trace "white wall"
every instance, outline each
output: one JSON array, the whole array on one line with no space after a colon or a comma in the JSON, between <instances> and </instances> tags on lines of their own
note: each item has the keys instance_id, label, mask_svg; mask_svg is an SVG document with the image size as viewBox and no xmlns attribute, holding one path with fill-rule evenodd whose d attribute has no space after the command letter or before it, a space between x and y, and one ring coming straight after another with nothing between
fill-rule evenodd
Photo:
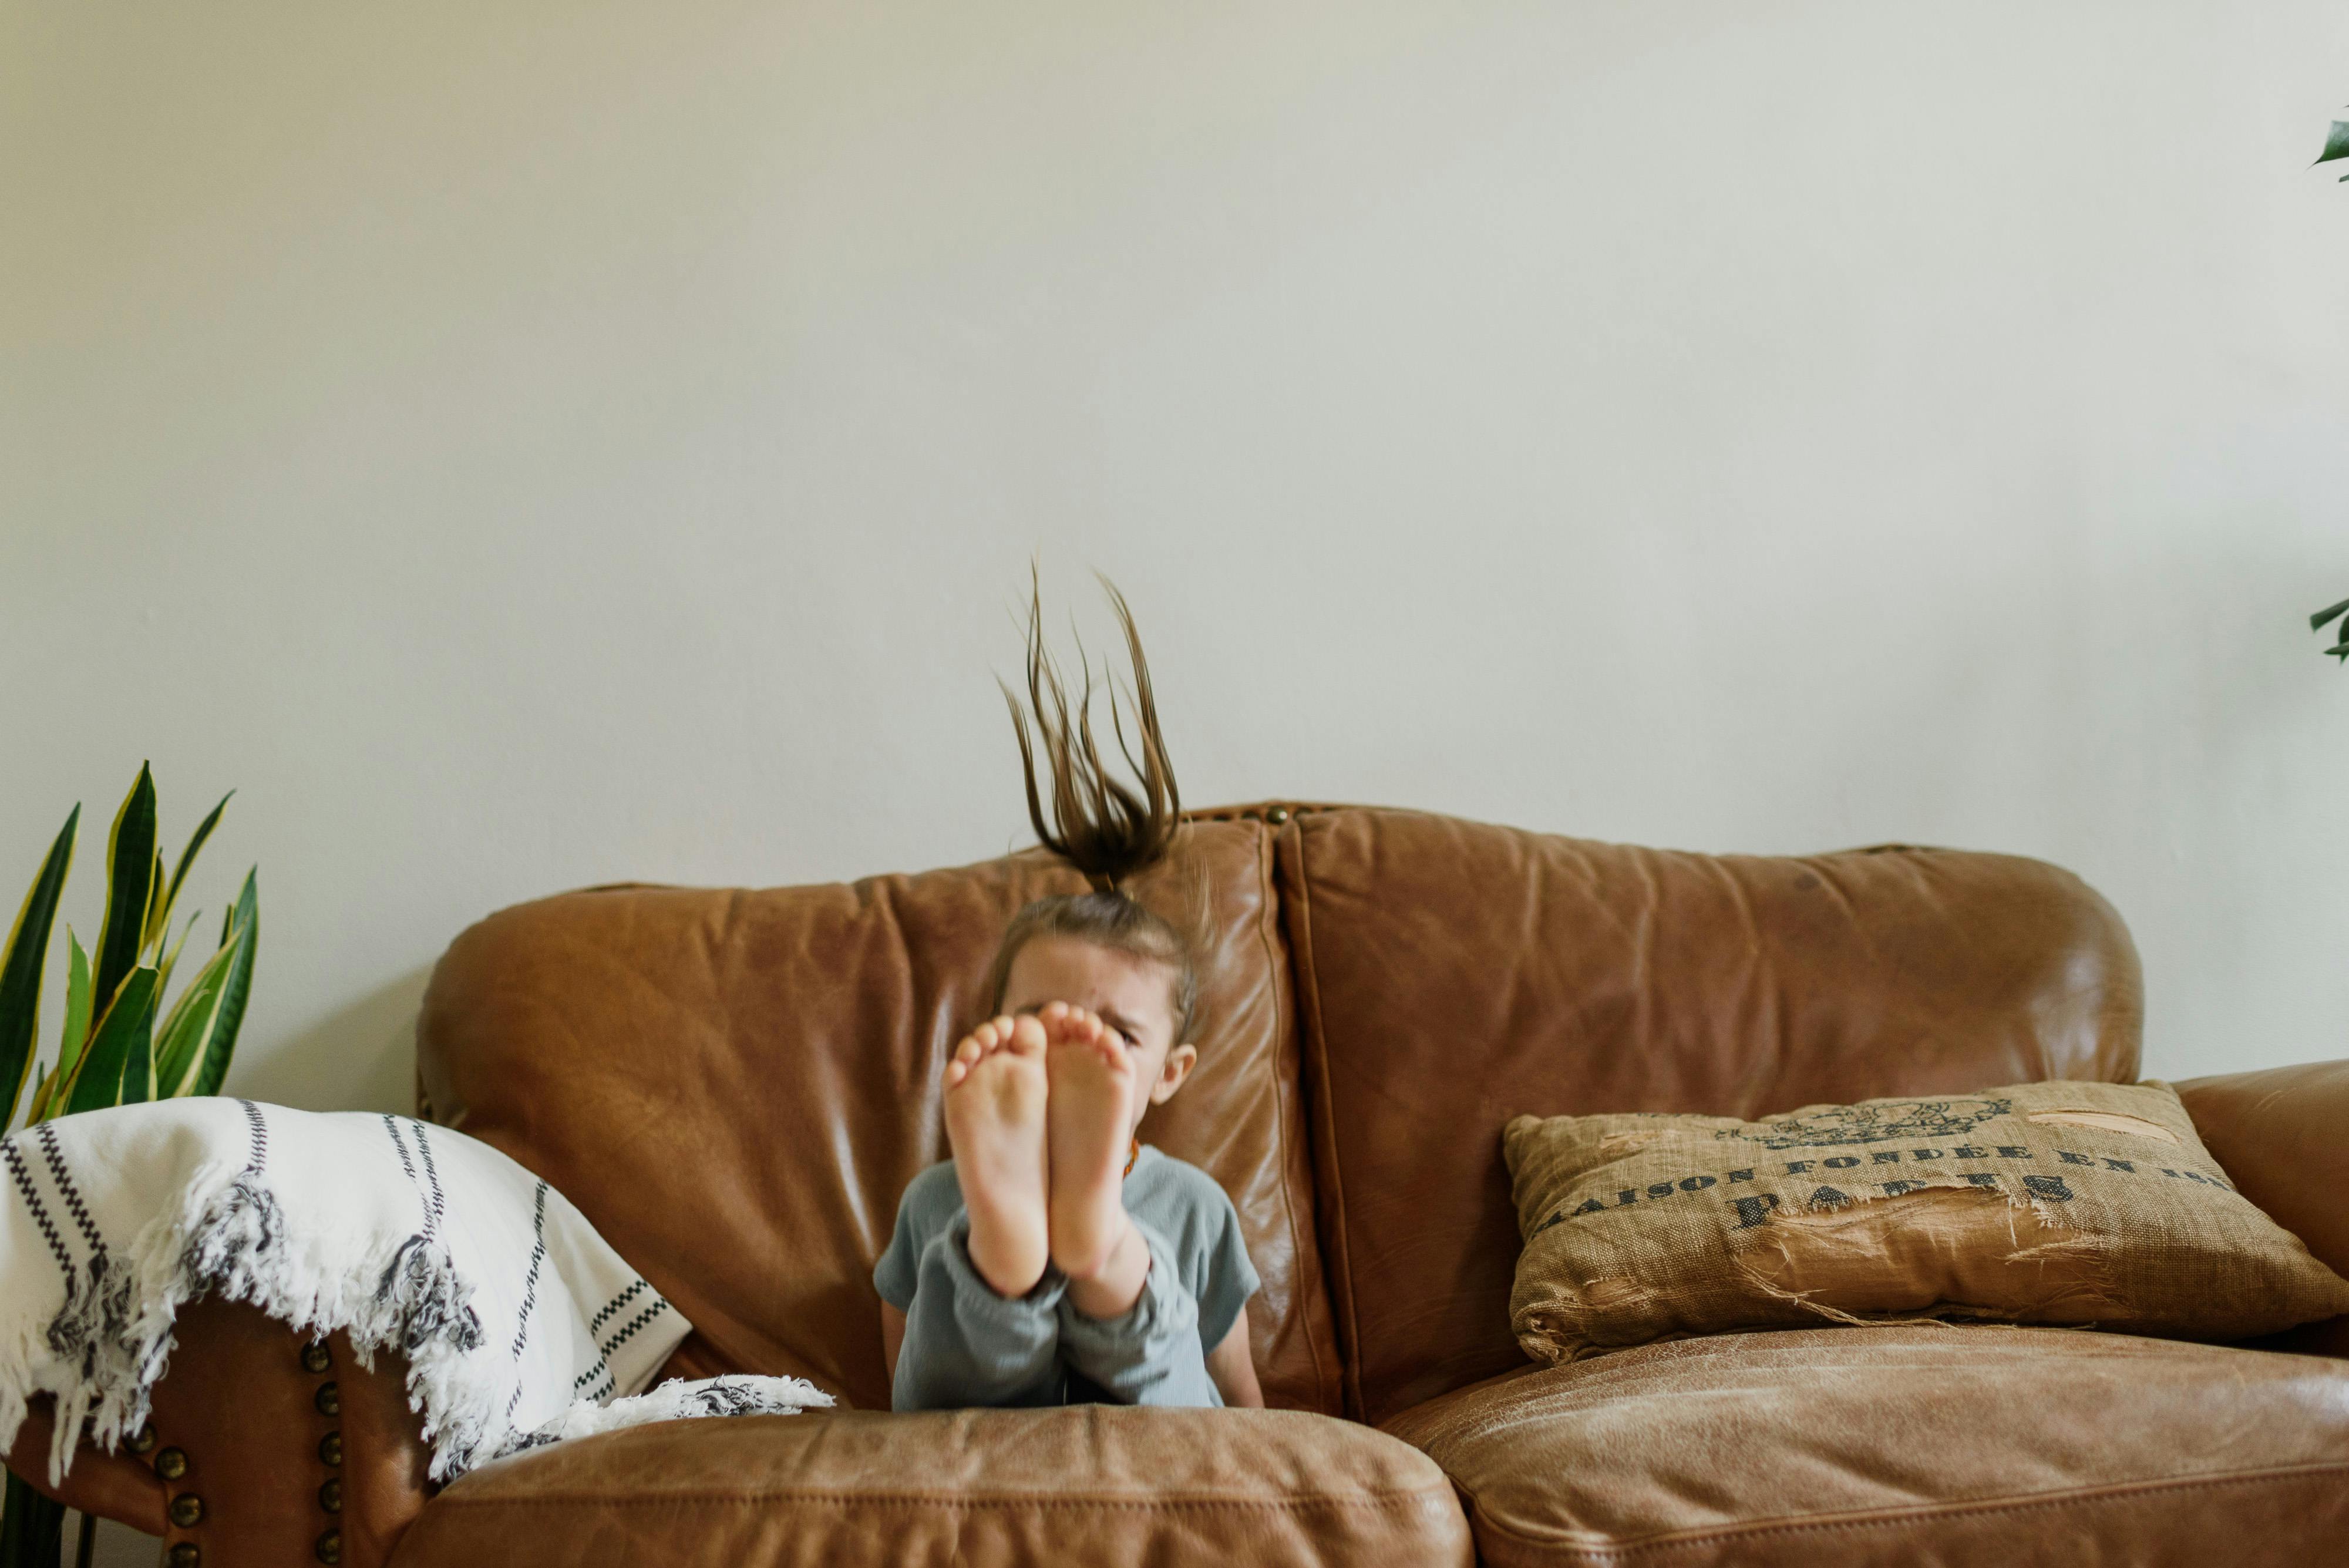
<instances>
[{"instance_id":1,"label":"white wall","mask_svg":"<svg viewBox=\"0 0 2349 1568\"><path fill-rule=\"evenodd\" d=\"M1592 4L1097 5L13 5L0 30L0 888L13 901L71 801L90 819L72 910L95 924L105 823L142 755L155 759L172 847L222 789L240 791L199 893L215 904L244 861L263 867L266 945L238 1088L308 1106L403 1104L411 1005L440 944L494 906L598 878L777 883L980 858L1025 837L1012 751L991 678L1018 657L1010 608L1040 549L1053 601L1102 625L1083 566L1107 568L1139 607L1191 800L1288 794L1421 805L1552 830L1706 849L1799 850L1893 838L2030 852L2077 867L2122 907L2148 961L2148 1070L2178 1075L2344 1054L2349 1016L2349 678L2319 658L2300 618L2349 589L2349 192L2305 166L2349 80L2349 16L2332 4Z\"/></svg>"},{"instance_id":2,"label":"white wall","mask_svg":"<svg viewBox=\"0 0 2349 1568\"><path fill-rule=\"evenodd\" d=\"M2038 854L2079 869L2120 905L2147 961L2149 1073L2184 1075L2349 1054L2349 678L2319 659L2301 617L2349 590L2349 192L2305 166L2349 83L2349 12L2320 1L1915 5L1852 0L1288 4L109 5L81 0L0 11L0 894L13 902L71 801L87 808L73 918L96 924L106 821L142 756L156 762L172 850L212 797L240 789L199 898L261 863L266 935L237 1089L307 1106L404 1106L414 1002L442 943L495 906L596 879L775 884L982 858L1025 838L1012 748L992 680L1019 652L1009 611L1040 550L1052 602L1103 627L1082 567L1109 570L1139 609L1190 800L1289 795L1409 804L1579 835L1712 849L1795 851L1893 838Z\"/></svg>"},{"instance_id":3,"label":"white wall","mask_svg":"<svg viewBox=\"0 0 2349 1568\"><path fill-rule=\"evenodd\" d=\"M142 755L155 759L172 847L219 791L240 789L200 894L216 902L244 861L264 868L265 954L237 1087L308 1106L403 1104L412 1002L440 944L492 907L598 878L778 883L984 857L1025 836L1013 756L990 671L1013 668L1026 559L1100 631L1086 565L1118 577L1143 617L1190 799L1280 794L1415 804L1552 830L1706 849L1802 850L1890 838L2023 851L2077 867L2123 908L2148 962L2148 1070L2175 1075L2342 1054L2349 1015L2348 683L2299 618L2349 588L2349 193L2305 166L2349 80L2349 16L2332 5L1349 4L1340 5L14 6L0 42L0 881L12 900L72 800L90 819L72 909L96 923L105 822Z\"/></svg>"}]
</instances>

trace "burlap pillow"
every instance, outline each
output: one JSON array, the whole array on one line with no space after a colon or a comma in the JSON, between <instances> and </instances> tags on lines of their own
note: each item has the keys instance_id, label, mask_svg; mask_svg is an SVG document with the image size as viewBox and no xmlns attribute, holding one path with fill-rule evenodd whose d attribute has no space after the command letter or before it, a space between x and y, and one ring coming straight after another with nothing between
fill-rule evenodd
<instances>
[{"instance_id":1,"label":"burlap pillow","mask_svg":"<svg viewBox=\"0 0 2349 1568\"><path fill-rule=\"evenodd\" d=\"M2225 1339L2248 1337L2349 1312L2349 1285L2232 1188L2168 1085L2060 1082L2018 1085L1969 1096L1816 1106L1755 1122L1697 1116L1631 1114L1513 1119L1504 1134L1523 1241L1511 1302L1513 1329L1529 1355L1551 1363L1663 1337L1747 1328L1950 1315Z\"/></svg>"}]
</instances>

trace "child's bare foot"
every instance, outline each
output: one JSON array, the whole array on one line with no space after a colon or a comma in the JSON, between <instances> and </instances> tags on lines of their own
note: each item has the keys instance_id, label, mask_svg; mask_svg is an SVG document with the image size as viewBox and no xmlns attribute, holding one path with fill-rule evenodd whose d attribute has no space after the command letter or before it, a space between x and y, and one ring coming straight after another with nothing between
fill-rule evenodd
<instances>
[{"instance_id":1,"label":"child's bare foot","mask_svg":"<svg viewBox=\"0 0 2349 1568\"><path fill-rule=\"evenodd\" d=\"M1048 1042L1044 1068L1050 1085L1047 1111L1050 1154L1049 1243L1051 1261L1074 1280L1088 1280L1102 1271L1120 1251L1131 1226L1121 1196L1130 1143L1133 1068L1120 1041L1093 1013L1054 1002L1040 1015Z\"/></svg>"},{"instance_id":2,"label":"child's bare foot","mask_svg":"<svg viewBox=\"0 0 2349 1568\"><path fill-rule=\"evenodd\" d=\"M983 1024L960 1043L944 1073L947 1127L969 1222L968 1254L975 1269L993 1290L1009 1298L1026 1294L1041 1278L1050 1253L1047 1215L1045 1029L1035 1017L1003 1017Z\"/></svg>"}]
</instances>

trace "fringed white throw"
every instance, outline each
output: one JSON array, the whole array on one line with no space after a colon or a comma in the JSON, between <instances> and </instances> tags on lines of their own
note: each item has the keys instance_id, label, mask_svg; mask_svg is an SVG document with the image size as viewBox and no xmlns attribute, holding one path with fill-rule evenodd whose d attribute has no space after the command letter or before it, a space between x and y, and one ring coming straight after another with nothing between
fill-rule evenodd
<instances>
[{"instance_id":1,"label":"fringed white throw","mask_svg":"<svg viewBox=\"0 0 2349 1568\"><path fill-rule=\"evenodd\" d=\"M612 1427L692 1415L771 1413L833 1403L803 1379L726 1377L637 1395L692 1325L613 1250L562 1195L506 1156L465 1135L392 1116L308 1113L233 1098L180 1098L75 1115L29 1128L0 1142L0 1448L12 1442L35 1394L56 1398L51 1484L64 1477L79 1435L109 1449L147 1419L150 1391L171 1352L174 1313L207 1293L250 1303L297 1331L317 1336L344 1330L364 1360L387 1347L407 1356L409 1395L432 1451L430 1476L443 1480L504 1453Z\"/></svg>"}]
</instances>

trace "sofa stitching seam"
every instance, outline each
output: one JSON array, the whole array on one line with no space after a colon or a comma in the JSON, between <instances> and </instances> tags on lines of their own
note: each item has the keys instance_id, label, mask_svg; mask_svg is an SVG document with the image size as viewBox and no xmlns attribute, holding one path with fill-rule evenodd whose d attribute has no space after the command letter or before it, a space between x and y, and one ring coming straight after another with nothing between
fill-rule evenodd
<instances>
[{"instance_id":1,"label":"sofa stitching seam","mask_svg":"<svg viewBox=\"0 0 2349 1568\"><path fill-rule=\"evenodd\" d=\"M1832 1531L1858 1531L1911 1524L1922 1520L2023 1512L2180 1491L2349 1472L2349 1462L2323 1462L2209 1476L2116 1483L2016 1499L1962 1501L1906 1509L1862 1519L1826 1520L1780 1520L1616 1542L1577 1542L1526 1534L1500 1523L1479 1508L1490 1530L1524 1544L1564 1551L1596 1559L1656 1552L1764 1536Z\"/></svg>"},{"instance_id":2,"label":"sofa stitching seam","mask_svg":"<svg viewBox=\"0 0 2349 1568\"><path fill-rule=\"evenodd\" d=\"M476 1498L447 1494L432 1502L434 1511L450 1507L480 1509L544 1506L664 1507L709 1503L754 1504L793 1502L843 1506L864 1506L1151 1511L1299 1511L1349 1508L1423 1509L1440 1500L1456 1502L1447 1482L1442 1489L1433 1486L1340 1497L1222 1499L1210 1497L1068 1498L1023 1493L977 1495L967 1492L861 1492L777 1490L680 1492L655 1497L616 1497L606 1493L572 1493L547 1489L515 1497Z\"/></svg>"},{"instance_id":3,"label":"sofa stitching seam","mask_svg":"<svg viewBox=\"0 0 2349 1568\"><path fill-rule=\"evenodd\" d=\"M1278 1011L1283 1001L1290 1011L1296 1008L1293 962L1281 961L1288 956L1274 950L1281 906L1274 874L1279 830L1258 828L1261 848L1257 866L1262 915L1257 930L1268 971L1288 968L1290 977L1289 995L1283 999L1276 992L1276 1028L1285 1038L1288 1031L1279 1030ZM1327 1306L1327 1267L1320 1256L1319 1232L1301 1228L1290 1184L1290 1142L1288 1120L1276 1093L1275 1128L1280 1149L1280 1194L1292 1246L1301 1258L1304 1243L1310 1236L1319 1293ZM1313 1312L1301 1310L1299 1321L1312 1364L1317 1398L1326 1408L1331 1390ZM1302 1104L1295 1106L1300 1131L1303 1124ZM1342 1380L1336 1391L1340 1409L1343 1406ZM1307 1177L1312 1178L1309 1153L1306 1157Z\"/></svg>"},{"instance_id":4,"label":"sofa stitching seam","mask_svg":"<svg viewBox=\"0 0 2349 1568\"><path fill-rule=\"evenodd\" d=\"M1311 1000L1311 1030L1299 1029L1300 1044L1309 1041L1318 1048L1308 1054L1313 1071L1320 1127L1315 1137L1326 1131L1330 1155L1326 1185L1319 1169L1314 1170L1318 1209L1325 1185L1338 1254L1334 1262L1325 1255L1324 1263L1333 1278L1342 1282L1341 1302L1333 1295L1347 1345L1352 1348L1351 1366L1341 1357L1340 1373L1341 1407L1350 1391L1351 1414L1359 1418L1368 1414L1361 1380L1361 1337L1351 1251L1335 1121L1330 1106L1331 1084L1326 1020L1313 945L1311 898L1304 856L1304 836L1301 827L1295 838L1290 860L1296 869L1293 892L1302 941L1292 940L1292 961L1305 980L1299 995L1309 990Z\"/></svg>"}]
</instances>

